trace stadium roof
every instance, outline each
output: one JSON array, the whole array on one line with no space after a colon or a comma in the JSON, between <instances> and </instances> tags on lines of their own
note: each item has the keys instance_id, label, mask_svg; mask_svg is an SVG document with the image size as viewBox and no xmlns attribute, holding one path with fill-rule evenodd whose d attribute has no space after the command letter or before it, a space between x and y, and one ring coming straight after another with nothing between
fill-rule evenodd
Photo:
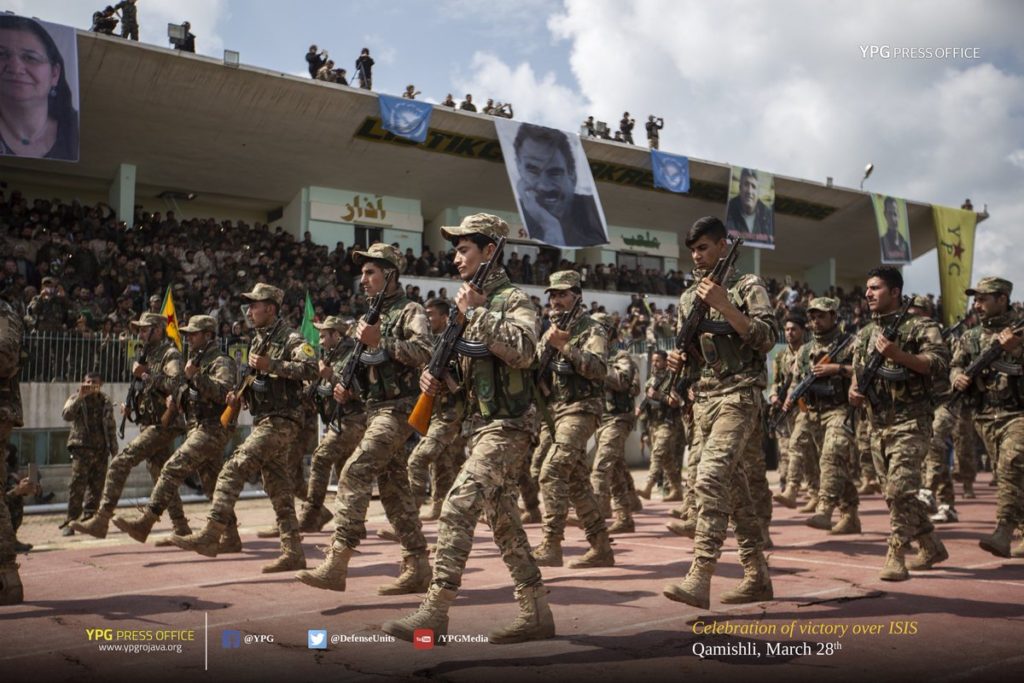
<instances>
[{"instance_id":1,"label":"stadium roof","mask_svg":"<svg viewBox=\"0 0 1024 683\"><path fill-rule=\"evenodd\" d=\"M491 117L436 107L431 123L436 148L381 139L376 94L250 66L230 67L216 59L78 31L81 92L81 161L76 164L38 160L2 160L6 180L58 188L106 193L121 162L137 166L137 200L140 204L166 190L200 192L204 203L271 211L289 203L304 186L341 188L421 200L425 222L451 206L475 206L515 212L515 206ZM776 249L761 253L761 271L766 275L799 274L835 256L837 282L861 281L865 269L878 263L879 251L872 206L865 192L776 175ZM614 181L598 179L598 188L608 223L639 228L682 231L701 215L723 215L730 167L725 163L691 159L692 191L686 196L652 189L647 149L615 142L584 139L584 146L592 166ZM907 201L913 254L918 256L936 245L930 205Z\"/></svg>"}]
</instances>

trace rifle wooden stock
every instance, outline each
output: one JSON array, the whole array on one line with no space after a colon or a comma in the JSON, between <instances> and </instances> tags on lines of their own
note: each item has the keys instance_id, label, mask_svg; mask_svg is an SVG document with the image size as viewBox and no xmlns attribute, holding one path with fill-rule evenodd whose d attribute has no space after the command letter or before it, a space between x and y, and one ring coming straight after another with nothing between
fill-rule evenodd
<instances>
[{"instance_id":1,"label":"rifle wooden stock","mask_svg":"<svg viewBox=\"0 0 1024 683\"><path fill-rule=\"evenodd\" d=\"M408 423L421 435L426 435L430 424L434 405L435 397L425 393L421 393L408 419Z\"/></svg>"}]
</instances>

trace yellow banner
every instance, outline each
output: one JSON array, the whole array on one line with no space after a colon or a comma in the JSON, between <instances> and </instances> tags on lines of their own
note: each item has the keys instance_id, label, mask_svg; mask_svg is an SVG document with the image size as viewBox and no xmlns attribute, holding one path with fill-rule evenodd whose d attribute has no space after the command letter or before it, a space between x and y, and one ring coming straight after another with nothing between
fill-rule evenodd
<instances>
[{"instance_id":1,"label":"yellow banner","mask_svg":"<svg viewBox=\"0 0 1024 683\"><path fill-rule=\"evenodd\" d=\"M166 330L166 334L175 344L180 352L182 349L182 343L171 290L171 286L168 286L165 296L161 313L167 320Z\"/></svg>"},{"instance_id":2,"label":"yellow banner","mask_svg":"<svg viewBox=\"0 0 1024 683\"><path fill-rule=\"evenodd\" d=\"M964 291L971 286L974 241L976 225L976 214L972 211L939 206L933 206L933 216L936 232L940 281L944 324L948 326L952 325L967 312L967 297Z\"/></svg>"}]
</instances>

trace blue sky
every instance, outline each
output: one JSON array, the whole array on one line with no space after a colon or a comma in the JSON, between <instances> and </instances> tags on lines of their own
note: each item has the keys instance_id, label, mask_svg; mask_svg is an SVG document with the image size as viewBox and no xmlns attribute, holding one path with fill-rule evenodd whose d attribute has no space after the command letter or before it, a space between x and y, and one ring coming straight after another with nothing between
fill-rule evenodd
<instances>
[{"instance_id":1,"label":"blue sky","mask_svg":"<svg viewBox=\"0 0 1024 683\"><path fill-rule=\"evenodd\" d=\"M574 130L588 113L613 122L627 109L639 119L652 112L666 118L662 149L711 160L755 167L785 175L857 187L866 162L876 165L865 189L954 207L970 196L978 210L986 203L993 216L979 227L975 275L1024 273L1024 192L1024 42L1019 40L1024 4L1006 0L966 3L947 0L832 2L791 0L769 3L746 0L522 0L508 5L460 0L369 2L198 0L138 0L143 40L166 46L165 23L191 20L199 52L219 57L224 47L240 51L242 62L293 74L305 74L303 55L311 42L323 46L349 71L361 47L369 47L376 60L375 89L396 94L411 82L431 101L472 92L478 101L489 97L514 103L517 118ZM75 0L9 0L12 10L86 28L100 3ZM872 46L979 49L979 58L865 59L863 49ZM924 255L904 271L911 291L938 291L934 252Z\"/></svg>"}]
</instances>

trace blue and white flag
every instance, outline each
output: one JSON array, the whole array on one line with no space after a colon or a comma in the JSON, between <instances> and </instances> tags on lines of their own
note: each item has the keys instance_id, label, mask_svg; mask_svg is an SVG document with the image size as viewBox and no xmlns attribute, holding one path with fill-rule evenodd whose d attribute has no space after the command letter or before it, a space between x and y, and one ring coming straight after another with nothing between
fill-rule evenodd
<instances>
[{"instance_id":1,"label":"blue and white flag","mask_svg":"<svg viewBox=\"0 0 1024 683\"><path fill-rule=\"evenodd\" d=\"M418 142L424 142L427 135L433 107L430 103L411 100L403 98L384 95L379 95L380 109L382 121L382 128L394 134Z\"/></svg>"},{"instance_id":2,"label":"blue and white flag","mask_svg":"<svg viewBox=\"0 0 1024 683\"><path fill-rule=\"evenodd\" d=\"M651 149L651 162L655 187L660 187L676 193L687 193L690 187L689 164L688 157L671 154Z\"/></svg>"}]
</instances>

